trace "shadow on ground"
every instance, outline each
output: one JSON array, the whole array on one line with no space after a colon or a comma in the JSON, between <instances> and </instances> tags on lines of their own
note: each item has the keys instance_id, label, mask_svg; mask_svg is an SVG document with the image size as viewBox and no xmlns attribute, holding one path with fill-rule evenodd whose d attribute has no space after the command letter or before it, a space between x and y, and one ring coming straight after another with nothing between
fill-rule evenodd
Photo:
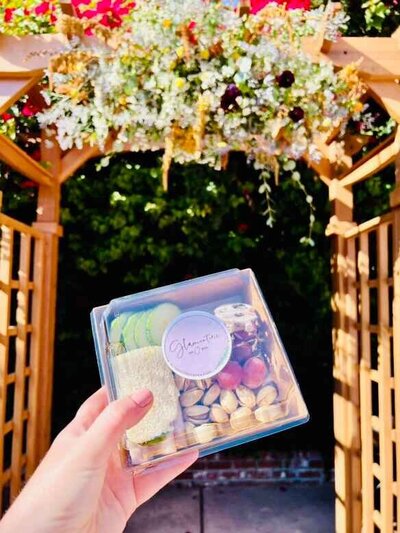
<instances>
[{"instance_id":1,"label":"shadow on ground","mask_svg":"<svg viewBox=\"0 0 400 533\"><path fill-rule=\"evenodd\" d=\"M125 533L284 533L334 533L334 500L333 485L327 484L322 486L262 487L212 487L204 489L190 489L171 487L165 489L137 511L128 524Z\"/></svg>"}]
</instances>

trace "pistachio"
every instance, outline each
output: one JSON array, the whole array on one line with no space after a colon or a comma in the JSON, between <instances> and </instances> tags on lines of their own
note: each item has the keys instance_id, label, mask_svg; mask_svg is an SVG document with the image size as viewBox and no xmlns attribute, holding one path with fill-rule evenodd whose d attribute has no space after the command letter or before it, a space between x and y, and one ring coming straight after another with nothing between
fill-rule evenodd
<instances>
[{"instance_id":1,"label":"pistachio","mask_svg":"<svg viewBox=\"0 0 400 533\"><path fill-rule=\"evenodd\" d=\"M224 423L228 422L229 418L229 416L225 410L218 404L215 404L211 406L210 411L210 419L214 422L220 423Z\"/></svg>"},{"instance_id":2,"label":"pistachio","mask_svg":"<svg viewBox=\"0 0 400 533\"><path fill-rule=\"evenodd\" d=\"M259 407L254 413L256 419L260 422L271 422L280 418L281 418L287 414L286 404L271 404L273 405L263 406Z\"/></svg>"},{"instance_id":3,"label":"pistachio","mask_svg":"<svg viewBox=\"0 0 400 533\"><path fill-rule=\"evenodd\" d=\"M185 431L188 433L193 430L195 426L190 422L186 422L184 428L185 426Z\"/></svg>"},{"instance_id":4,"label":"pistachio","mask_svg":"<svg viewBox=\"0 0 400 533\"><path fill-rule=\"evenodd\" d=\"M218 436L217 425L212 423L208 423L200 425L193 430L194 435L198 443L204 444L209 442Z\"/></svg>"},{"instance_id":5,"label":"pistachio","mask_svg":"<svg viewBox=\"0 0 400 533\"><path fill-rule=\"evenodd\" d=\"M190 422L186 422L184 427L185 429L184 433L180 433L177 439L176 437L176 439L179 443L181 440L185 443L183 447L189 446L195 444L196 440L193 434L193 429L196 428L194 424Z\"/></svg>"},{"instance_id":6,"label":"pistachio","mask_svg":"<svg viewBox=\"0 0 400 533\"><path fill-rule=\"evenodd\" d=\"M204 395L202 401L203 405L210 405L214 403L217 399L219 396L221 391L219 386L215 382L208 390Z\"/></svg>"},{"instance_id":7,"label":"pistachio","mask_svg":"<svg viewBox=\"0 0 400 533\"><path fill-rule=\"evenodd\" d=\"M180 395L180 402L183 408L184 407L189 407L194 405L200 401L203 395L203 391L199 389L191 389L184 392Z\"/></svg>"},{"instance_id":8,"label":"pistachio","mask_svg":"<svg viewBox=\"0 0 400 533\"><path fill-rule=\"evenodd\" d=\"M203 390L206 390L211 387L212 383L212 380L210 379L202 379L204 380L199 380L195 382L197 387Z\"/></svg>"},{"instance_id":9,"label":"pistachio","mask_svg":"<svg viewBox=\"0 0 400 533\"><path fill-rule=\"evenodd\" d=\"M196 381L191 380L189 379L185 379L185 384L184 382L183 390L185 391L198 388L197 384L196 386Z\"/></svg>"},{"instance_id":10,"label":"pistachio","mask_svg":"<svg viewBox=\"0 0 400 533\"><path fill-rule=\"evenodd\" d=\"M243 385L238 386L235 391L238 398L241 406L248 407L249 409L253 409L255 407L256 403L256 397L253 391Z\"/></svg>"},{"instance_id":11,"label":"pistachio","mask_svg":"<svg viewBox=\"0 0 400 533\"><path fill-rule=\"evenodd\" d=\"M188 417L187 420L189 422L195 426L197 426L203 424L208 421L208 417L206 416L202 418L196 418Z\"/></svg>"},{"instance_id":12,"label":"pistachio","mask_svg":"<svg viewBox=\"0 0 400 533\"><path fill-rule=\"evenodd\" d=\"M240 430L244 429L248 427L252 424L252 420L253 416L251 409L247 407L239 407L235 412L231 414L230 421L232 428L236 430Z\"/></svg>"},{"instance_id":13,"label":"pistachio","mask_svg":"<svg viewBox=\"0 0 400 533\"><path fill-rule=\"evenodd\" d=\"M210 409L206 406L200 405L195 405L188 407L183 410L185 417L188 421L188 419L203 420L203 419L208 417Z\"/></svg>"},{"instance_id":14,"label":"pistachio","mask_svg":"<svg viewBox=\"0 0 400 533\"><path fill-rule=\"evenodd\" d=\"M267 406L273 403L277 398L279 393L276 384L271 382L267 384L258 391L257 398L257 404L260 406Z\"/></svg>"},{"instance_id":15,"label":"pistachio","mask_svg":"<svg viewBox=\"0 0 400 533\"><path fill-rule=\"evenodd\" d=\"M184 387L186 379L181 376L177 375L174 376L176 386L180 392L181 391L182 391Z\"/></svg>"},{"instance_id":16,"label":"pistachio","mask_svg":"<svg viewBox=\"0 0 400 533\"><path fill-rule=\"evenodd\" d=\"M220 403L224 410L229 414L231 414L237 409L238 405L238 401L236 396L232 391L228 390L222 390L220 396Z\"/></svg>"}]
</instances>

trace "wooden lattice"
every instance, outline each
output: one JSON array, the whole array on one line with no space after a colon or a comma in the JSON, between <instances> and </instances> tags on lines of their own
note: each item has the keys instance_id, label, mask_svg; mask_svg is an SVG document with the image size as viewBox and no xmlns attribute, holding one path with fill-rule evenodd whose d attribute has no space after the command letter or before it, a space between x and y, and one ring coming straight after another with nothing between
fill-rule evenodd
<instances>
[{"instance_id":1,"label":"wooden lattice","mask_svg":"<svg viewBox=\"0 0 400 533\"><path fill-rule=\"evenodd\" d=\"M24 481L33 471L36 465L40 412L38 379L40 374L42 301L43 290L44 238L40 231L16 221L0 213L0 388L1 392L0 411L0 459L2 467L2 490L0 494L0 509L6 508L10 500L18 494Z\"/></svg>"},{"instance_id":2,"label":"wooden lattice","mask_svg":"<svg viewBox=\"0 0 400 533\"><path fill-rule=\"evenodd\" d=\"M349 190L346 195L340 188L334 191L342 200L334 205L341 219L341 226L335 218L337 232L334 253L334 293L333 304L335 312L334 340L335 360L334 372L335 382L336 487L337 501L336 507L337 531L348 531L356 533L396 533L400 522L400 508L398 482L400 474L400 241L400 205L398 201L398 187L392 194L392 209L389 213L358 225L352 223L352 196ZM372 173L370 167L366 168L366 172Z\"/></svg>"}]
</instances>

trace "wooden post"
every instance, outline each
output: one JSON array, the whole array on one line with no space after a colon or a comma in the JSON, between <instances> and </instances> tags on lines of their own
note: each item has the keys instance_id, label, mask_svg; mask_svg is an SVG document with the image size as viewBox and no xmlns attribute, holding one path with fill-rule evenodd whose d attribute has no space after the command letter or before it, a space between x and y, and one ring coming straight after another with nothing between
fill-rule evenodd
<instances>
[{"instance_id":1,"label":"wooden post","mask_svg":"<svg viewBox=\"0 0 400 533\"><path fill-rule=\"evenodd\" d=\"M396 174L396 188L391 196L391 205L394 214L393 225L393 284L394 288L393 311L393 350L394 372L395 406L396 463L397 477L397 529L399 529L400 523L400 478L399 480L400 472L400 152L397 157L395 170Z\"/></svg>"},{"instance_id":2,"label":"wooden post","mask_svg":"<svg viewBox=\"0 0 400 533\"><path fill-rule=\"evenodd\" d=\"M335 385L333 402L334 406L335 458L336 528L337 533L361 533L361 472L359 422L359 373L356 326L356 302L354 292L356 269L355 247L348 249L346 240L341 229L351 225L353 214L353 197L351 192L343 188L338 181L333 179L329 191L333 209L332 226L337 228L334 235L332 245L332 304L334 316L333 320L334 378Z\"/></svg>"},{"instance_id":3,"label":"wooden post","mask_svg":"<svg viewBox=\"0 0 400 533\"><path fill-rule=\"evenodd\" d=\"M61 234L61 229L59 225L61 192L57 177L60 173L61 167L61 151L54 136L50 135L43 139L42 146L42 161L49 166L54 179L54 185L50 187L42 185L39 188L37 223L33 224L44 234L44 275L41 316L41 353L40 384L41 394L37 405L41 422L38 428L37 463L43 456L49 447L51 434L51 414L54 359L54 349L56 318L56 305L58 258L58 241ZM35 259L41 262L42 258L35 255Z\"/></svg>"}]
</instances>

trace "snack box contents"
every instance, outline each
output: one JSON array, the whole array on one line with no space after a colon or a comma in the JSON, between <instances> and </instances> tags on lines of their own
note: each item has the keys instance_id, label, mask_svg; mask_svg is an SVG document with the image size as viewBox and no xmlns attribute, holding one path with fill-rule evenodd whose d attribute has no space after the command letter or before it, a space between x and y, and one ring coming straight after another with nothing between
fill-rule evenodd
<instances>
[{"instance_id":1,"label":"snack box contents","mask_svg":"<svg viewBox=\"0 0 400 533\"><path fill-rule=\"evenodd\" d=\"M253 272L249 269L243 270L235 269L112 300L108 305L96 308L90 313L99 368L102 382L106 384L111 400L123 397L143 388L151 390L154 397L153 407L137 425L127 430L120 447L125 466L137 470L143 469L196 447L201 456L278 432L306 422L308 413L290 364Z\"/></svg>"}]
</instances>

